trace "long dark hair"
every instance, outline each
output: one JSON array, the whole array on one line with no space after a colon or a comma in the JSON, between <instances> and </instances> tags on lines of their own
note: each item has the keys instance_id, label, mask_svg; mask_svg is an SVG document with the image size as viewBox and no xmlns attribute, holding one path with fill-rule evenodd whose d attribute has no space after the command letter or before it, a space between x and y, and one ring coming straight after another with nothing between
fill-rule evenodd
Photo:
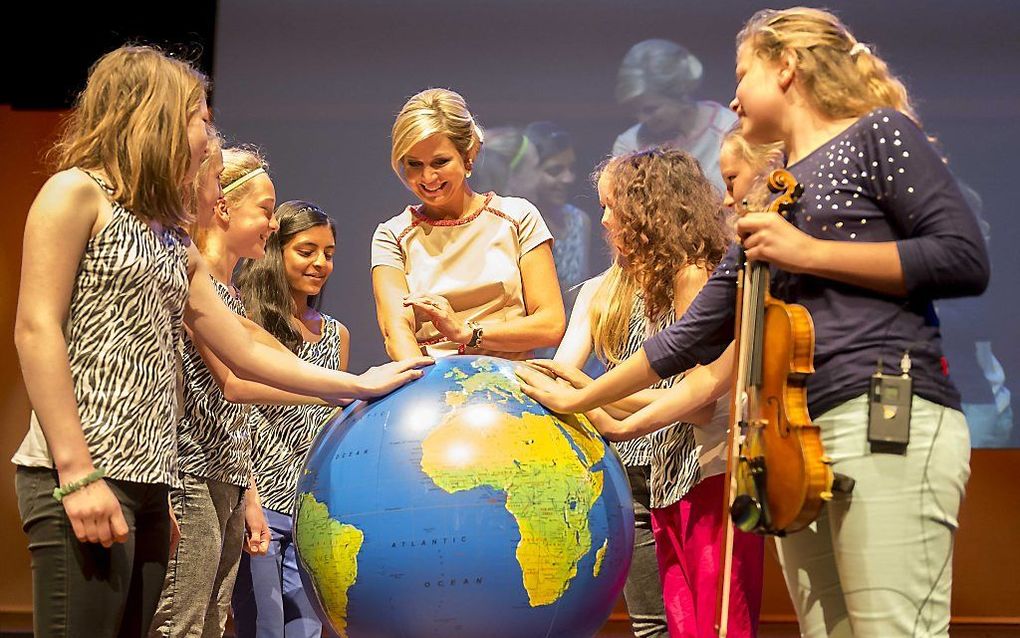
<instances>
[{"instance_id":1,"label":"long dark hair","mask_svg":"<svg viewBox=\"0 0 1020 638\"><path fill-rule=\"evenodd\" d=\"M241 292L246 311L250 319L260 325L293 352L297 352L303 342L302 336L291 320L295 308L285 271L283 248L298 234L314 227L328 225L335 240L336 230L334 221L314 203L300 200L290 200L279 205L274 214L280 229L267 240L265 256L257 260L247 259L243 260L236 278L237 284ZM319 309L322 294L309 297L308 302L312 308Z\"/></svg>"}]
</instances>

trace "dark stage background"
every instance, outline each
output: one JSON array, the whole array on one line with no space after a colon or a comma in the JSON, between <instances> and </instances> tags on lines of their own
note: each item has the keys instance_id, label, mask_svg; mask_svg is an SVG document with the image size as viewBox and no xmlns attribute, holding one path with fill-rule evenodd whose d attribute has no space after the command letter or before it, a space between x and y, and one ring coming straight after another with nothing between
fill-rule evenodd
<instances>
[{"instance_id":1,"label":"dark stage background","mask_svg":"<svg viewBox=\"0 0 1020 638\"><path fill-rule=\"evenodd\" d=\"M461 92L484 127L551 119L568 129L574 137L579 163L572 202L588 212L598 228L597 199L584 176L610 151L615 136L633 124L629 114L615 103L613 92L618 64L630 45L648 38L667 38L683 44L703 61L706 75L697 97L728 103L733 94L734 35L761 3L732 0L701 4L676 0L612 1L462 0L426 3L310 0L282 3L265 0L220 0L214 62L216 119L231 140L256 143L267 150L280 201L297 198L316 201L339 222L341 243L323 307L349 326L353 335L352 371L386 360L372 302L369 263L370 239L375 226L413 200L389 168L389 133L393 118L407 97L426 87L447 87ZM1020 144L1020 71L1020 22L1014 2L885 2L867 1L830 3L860 40L872 44L908 84L928 132L937 137L956 175L980 195L989 230L994 278L983 299L950 302L940 307L952 375L970 404L975 447L1020 444L1009 410L1008 389L1020 387L1020 350L1016 343L1016 319L1020 306L1013 274L1020 270L1020 259L1013 245L1018 236L1012 160ZM1003 369L1004 387L994 371L981 372L975 343L986 342Z\"/></svg>"}]
</instances>

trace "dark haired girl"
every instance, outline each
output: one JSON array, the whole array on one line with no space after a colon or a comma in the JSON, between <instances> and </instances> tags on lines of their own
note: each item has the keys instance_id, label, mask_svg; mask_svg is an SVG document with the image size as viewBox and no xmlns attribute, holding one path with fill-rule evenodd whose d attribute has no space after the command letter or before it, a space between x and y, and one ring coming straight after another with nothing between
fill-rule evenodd
<instances>
[{"instance_id":1,"label":"dark haired girl","mask_svg":"<svg viewBox=\"0 0 1020 638\"><path fill-rule=\"evenodd\" d=\"M272 533L268 555L243 557L232 602L237 636L320 636L322 626L300 581L293 541L291 514L298 475L313 439L333 409L325 406L254 405L249 419L253 442L253 469L265 515ZM245 261L237 278L249 316L305 361L332 369L347 369L350 336L346 326L319 311L322 290L332 271L336 239L335 223L316 204L297 200L283 203L274 213L280 230L268 240L264 259Z\"/></svg>"}]
</instances>

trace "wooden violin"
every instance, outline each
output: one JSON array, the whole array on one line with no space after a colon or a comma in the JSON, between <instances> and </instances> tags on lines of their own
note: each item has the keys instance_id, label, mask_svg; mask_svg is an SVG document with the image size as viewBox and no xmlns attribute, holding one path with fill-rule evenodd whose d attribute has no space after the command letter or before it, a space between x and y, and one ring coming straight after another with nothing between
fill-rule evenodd
<instances>
[{"instance_id":1,"label":"wooden violin","mask_svg":"<svg viewBox=\"0 0 1020 638\"><path fill-rule=\"evenodd\" d=\"M747 262L741 249L741 264L737 279L736 314L737 363L732 395L722 539L722 567L719 585L716 624L719 637L725 637L729 604L734 526L742 531L781 536L805 528L817 517L824 502L832 498L833 473L823 449L819 428L811 422L807 407L806 378L813 372L814 330L811 316L803 306L778 300L770 295L770 266L763 262ZM770 172L767 182L770 192L779 193L766 210L786 216L804 189L787 170L779 169Z\"/></svg>"}]
</instances>

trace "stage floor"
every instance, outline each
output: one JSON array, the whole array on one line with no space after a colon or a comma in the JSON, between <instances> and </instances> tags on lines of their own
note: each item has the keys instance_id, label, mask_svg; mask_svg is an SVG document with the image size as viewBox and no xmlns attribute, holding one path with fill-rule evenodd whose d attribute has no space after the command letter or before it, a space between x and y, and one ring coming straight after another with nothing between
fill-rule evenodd
<instances>
[{"instance_id":1,"label":"stage floor","mask_svg":"<svg viewBox=\"0 0 1020 638\"><path fill-rule=\"evenodd\" d=\"M1012 625L962 625L953 627L950 631L950 635L954 638L1003 638L1020 636L1020 626ZM771 623L760 627L759 638L798 638L797 626L793 624L779 623ZM623 623L609 623L599 634L598 638L628 638L632 635L628 626ZM0 630L0 638L31 638L32 632L13 632ZM226 636L234 635L227 632Z\"/></svg>"},{"instance_id":2,"label":"stage floor","mask_svg":"<svg viewBox=\"0 0 1020 638\"><path fill-rule=\"evenodd\" d=\"M1020 637L1020 625L955 625L951 627L950 634L952 638L997 638ZM799 638L796 625L792 623L769 623L759 626L759 638ZM598 638L629 638L633 636L628 625L620 622L610 621L598 635Z\"/></svg>"},{"instance_id":3,"label":"stage floor","mask_svg":"<svg viewBox=\"0 0 1020 638\"><path fill-rule=\"evenodd\" d=\"M1020 636L1020 625L956 625L951 628L951 638L1003 638ZM795 625L791 623L767 623L760 627L759 638L797 638L799 634ZM616 621L610 621L598 635L598 638L628 638L633 636L627 623ZM0 624L0 638L29 638L31 634L30 627L18 626L12 626L8 617L5 622ZM227 636L233 636L228 631Z\"/></svg>"}]
</instances>

